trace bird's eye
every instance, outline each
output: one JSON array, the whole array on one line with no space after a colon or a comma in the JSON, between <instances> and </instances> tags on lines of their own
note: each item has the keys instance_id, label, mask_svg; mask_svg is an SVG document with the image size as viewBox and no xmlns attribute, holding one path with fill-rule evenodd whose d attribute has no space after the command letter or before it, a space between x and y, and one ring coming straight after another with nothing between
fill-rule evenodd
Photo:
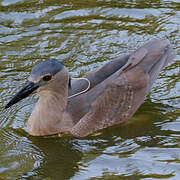
<instances>
[{"instance_id":1,"label":"bird's eye","mask_svg":"<svg viewBox=\"0 0 180 180\"><path fill-rule=\"evenodd\" d=\"M42 79L43 81L47 81L51 80L52 76L49 74L47 75L45 75Z\"/></svg>"}]
</instances>

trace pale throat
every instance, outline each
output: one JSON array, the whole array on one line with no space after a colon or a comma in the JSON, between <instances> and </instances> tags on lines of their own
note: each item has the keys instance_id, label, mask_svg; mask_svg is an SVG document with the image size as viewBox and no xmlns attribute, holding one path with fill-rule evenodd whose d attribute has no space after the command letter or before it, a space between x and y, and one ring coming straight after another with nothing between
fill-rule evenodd
<instances>
[{"instance_id":1,"label":"pale throat","mask_svg":"<svg viewBox=\"0 0 180 180\"><path fill-rule=\"evenodd\" d=\"M34 109L28 121L28 132L33 135L45 135L56 134L56 133L69 131L73 126L74 125L71 118L66 111L67 102L68 90L68 83L64 82L63 86L61 83L54 85L51 84L51 88L45 90L39 93L40 97L37 103L36 104ZM57 86L55 87L53 89L53 86Z\"/></svg>"}]
</instances>

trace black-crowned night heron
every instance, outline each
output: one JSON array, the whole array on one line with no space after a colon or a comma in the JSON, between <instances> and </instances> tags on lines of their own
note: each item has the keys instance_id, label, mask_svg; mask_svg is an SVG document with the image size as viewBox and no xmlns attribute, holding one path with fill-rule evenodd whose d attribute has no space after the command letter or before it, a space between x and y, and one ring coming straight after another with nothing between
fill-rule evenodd
<instances>
[{"instance_id":1,"label":"black-crowned night heron","mask_svg":"<svg viewBox=\"0 0 180 180\"><path fill-rule=\"evenodd\" d=\"M84 137L100 129L120 123L121 123L129 119L143 102L147 93L150 89L154 81L157 77L161 69L169 62L173 59L174 55L172 48L167 41L155 40L149 42L130 54L121 56L97 69L88 73L82 80L78 80L73 83L70 89L69 82L69 74L67 68L60 62L53 60L48 60L36 65L32 70L26 86L20 90L6 106L7 108L24 98L32 94L37 93L41 95L28 121L28 132L32 135L36 136L56 134L57 133L68 132L77 137Z\"/></svg>"}]
</instances>

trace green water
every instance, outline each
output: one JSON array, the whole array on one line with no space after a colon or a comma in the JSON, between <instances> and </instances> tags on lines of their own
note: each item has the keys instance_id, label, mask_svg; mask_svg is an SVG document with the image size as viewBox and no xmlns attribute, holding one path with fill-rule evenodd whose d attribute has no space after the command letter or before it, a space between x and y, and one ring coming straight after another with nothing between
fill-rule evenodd
<instances>
[{"instance_id":1,"label":"green water","mask_svg":"<svg viewBox=\"0 0 180 180\"><path fill-rule=\"evenodd\" d=\"M180 174L180 52L180 2L176 0L125 0L70 0L38 0L33 1L27 0L0 0L0 7L0 180L62 180L66 179L79 180L89 179L94 180L104 179L108 180L135 179L163 179L180 180ZM26 129L27 120L38 97L37 96L28 98L5 111L4 106L11 98L25 83L31 69L36 63L49 59L56 59L62 61L69 69L72 76L81 76L86 72L107 62L118 55L135 49L147 41L154 38L168 39L176 51L178 56L161 73L146 101L128 123L103 130L99 135L80 139L69 137L60 138L56 136L44 137L33 137L27 134Z\"/></svg>"}]
</instances>

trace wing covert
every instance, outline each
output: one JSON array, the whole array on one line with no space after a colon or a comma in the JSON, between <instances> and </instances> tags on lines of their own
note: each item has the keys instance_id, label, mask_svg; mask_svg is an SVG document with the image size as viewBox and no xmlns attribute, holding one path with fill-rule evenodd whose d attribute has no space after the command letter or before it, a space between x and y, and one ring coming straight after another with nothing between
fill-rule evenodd
<instances>
[{"instance_id":1,"label":"wing covert","mask_svg":"<svg viewBox=\"0 0 180 180\"><path fill-rule=\"evenodd\" d=\"M81 137L87 136L95 131L123 122L129 119L135 112L144 100L146 94L146 90L149 78L148 74L144 72L137 66L129 71L121 73L117 78L113 79L106 89L104 91L93 103L88 113L84 115L76 125L72 128L71 132L74 136Z\"/></svg>"}]
</instances>

